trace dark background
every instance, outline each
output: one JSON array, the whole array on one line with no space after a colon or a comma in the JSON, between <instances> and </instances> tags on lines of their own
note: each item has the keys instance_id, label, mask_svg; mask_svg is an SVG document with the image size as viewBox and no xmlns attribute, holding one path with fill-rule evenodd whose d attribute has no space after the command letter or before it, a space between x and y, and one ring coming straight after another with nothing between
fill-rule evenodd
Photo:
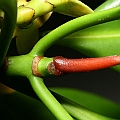
<instances>
[{"instance_id":1,"label":"dark background","mask_svg":"<svg viewBox=\"0 0 120 120\"><path fill-rule=\"evenodd\" d=\"M67 87L76 88L87 91L92 92L110 99L116 102L120 103L119 90L120 92L120 74L118 73L117 73L111 69L104 69L106 70L102 70L85 73L77 73L69 74L64 76L58 77L44 77L45 83L48 87L58 87L56 86ZM11 77L13 78L4 82L4 83L9 86L19 91L31 96L35 96L34 92L32 90L28 80L23 78L21 78ZM54 56L61 55L67 57L72 57L70 58L77 57L87 57L82 54L81 54L76 51L72 50L72 49L54 45L49 49L46 51L45 56L49 57ZM72 17L68 17L57 13L53 13L49 20L46 23L41 29L42 30L51 30L64 23L65 22L70 21L68 20L73 19ZM82 0L82 1L93 9L94 9L101 4L104 0L98 0L100 1L92 0Z\"/></svg>"}]
</instances>

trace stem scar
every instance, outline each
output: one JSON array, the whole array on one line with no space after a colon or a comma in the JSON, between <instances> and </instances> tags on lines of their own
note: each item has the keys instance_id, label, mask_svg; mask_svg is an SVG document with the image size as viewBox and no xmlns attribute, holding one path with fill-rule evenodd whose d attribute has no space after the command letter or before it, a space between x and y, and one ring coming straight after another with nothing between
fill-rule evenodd
<instances>
[{"instance_id":1,"label":"stem scar","mask_svg":"<svg viewBox=\"0 0 120 120\"><path fill-rule=\"evenodd\" d=\"M44 57L40 56L36 56L33 60L32 67L32 71L33 75L41 77L42 76L38 70L38 65L39 61Z\"/></svg>"}]
</instances>

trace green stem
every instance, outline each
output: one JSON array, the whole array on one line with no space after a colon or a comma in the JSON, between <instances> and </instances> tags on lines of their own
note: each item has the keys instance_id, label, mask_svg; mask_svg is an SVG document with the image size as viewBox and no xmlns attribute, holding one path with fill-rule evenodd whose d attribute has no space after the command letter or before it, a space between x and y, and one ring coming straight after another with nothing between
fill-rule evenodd
<instances>
[{"instance_id":1,"label":"green stem","mask_svg":"<svg viewBox=\"0 0 120 120\"><path fill-rule=\"evenodd\" d=\"M108 10L100 12L95 12L97 13L90 14L77 18L66 23L57 28L51 32L49 33L38 42L34 47L30 53L30 54L35 55L43 55L46 50L58 40L59 40L70 34L82 29L95 25L106 22L118 19L120 18L120 7L116 7L118 8L115 8Z\"/></svg>"},{"instance_id":2,"label":"green stem","mask_svg":"<svg viewBox=\"0 0 120 120\"><path fill-rule=\"evenodd\" d=\"M0 0L0 9L3 10L4 14L5 13L3 24L3 26L0 37L0 51L1 49L0 54L0 68L2 65L5 57L11 41L15 26L16 22L17 14L17 1L15 0Z\"/></svg>"},{"instance_id":3,"label":"green stem","mask_svg":"<svg viewBox=\"0 0 120 120\"><path fill-rule=\"evenodd\" d=\"M14 56L8 57L8 61L7 65L8 63L7 71L7 75L18 76L23 76L27 77L32 74L32 65L33 57L28 55L22 55L20 56Z\"/></svg>"},{"instance_id":4,"label":"green stem","mask_svg":"<svg viewBox=\"0 0 120 120\"><path fill-rule=\"evenodd\" d=\"M33 89L38 96L42 101L48 108L58 120L73 120L73 119L66 111L61 105L54 97L47 88L44 84L43 79L38 77L32 76L30 76L29 79Z\"/></svg>"},{"instance_id":5,"label":"green stem","mask_svg":"<svg viewBox=\"0 0 120 120\"><path fill-rule=\"evenodd\" d=\"M52 75L54 74L50 74L49 70L48 72L48 67L51 62L53 62L53 58L50 58L44 57L39 61L38 66L38 70L42 76L47 76Z\"/></svg>"}]
</instances>

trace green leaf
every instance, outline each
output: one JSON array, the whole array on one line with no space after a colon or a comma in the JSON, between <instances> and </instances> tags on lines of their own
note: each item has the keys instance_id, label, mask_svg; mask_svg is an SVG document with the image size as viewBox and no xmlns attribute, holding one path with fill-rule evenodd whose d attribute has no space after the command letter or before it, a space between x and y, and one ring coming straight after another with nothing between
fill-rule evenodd
<instances>
[{"instance_id":1,"label":"green leaf","mask_svg":"<svg viewBox=\"0 0 120 120\"><path fill-rule=\"evenodd\" d=\"M96 13L96 11L100 11L109 9L114 8L118 6L120 6L120 0L107 0L94 10Z\"/></svg>"},{"instance_id":2,"label":"green leaf","mask_svg":"<svg viewBox=\"0 0 120 120\"><path fill-rule=\"evenodd\" d=\"M30 120L28 119L37 120L56 120L56 119L47 108L41 101L35 99L23 94L19 92L16 91L10 94L1 94L0 97L0 115L1 113L0 119L3 120L7 119L8 120L8 119L17 120Z\"/></svg>"},{"instance_id":3,"label":"green leaf","mask_svg":"<svg viewBox=\"0 0 120 120\"><path fill-rule=\"evenodd\" d=\"M99 25L93 26L89 28L84 29L70 35L57 43L57 44L66 46L74 49L88 56L93 57L107 56L116 55L120 55L120 48L119 50L120 42L120 27L117 26L120 26L120 20L115 20L115 21L104 23ZM120 72L120 67L119 65L115 67L113 67L116 71Z\"/></svg>"},{"instance_id":4,"label":"green leaf","mask_svg":"<svg viewBox=\"0 0 120 120\"><path fill-rule=\"evenodd\" d=\"M32 55L43 55L45 51L57 41L60 40L68 35L69 35L75 32L86 28L91 26L99 24L110 21L115 20L120 18L119 13L120 15L120 7L116 7L118 8L115 8L108 10L100 12L94 12L93 14L89 14L81 17L79 17L64 24L60 26L46 35L41 39L37 42L37 43L33 48L30 53ZM61 42L63 42L62 40ZM59 34L60 33L62 34Z\"/></svg>"},{"instance_id":5,"label":"green leaf","mask_svg":"<svg viewBox=\"0 0 120 120\"><path fill-rule=\"evenodd\" d=\"M75 103L79 103L78 104L83 106L97 113L108 117L119 118L120 118L120 105L117 104L107 99L92 93L76 89L70 88L50 88L52 91L58 94L63 96L68 99L74 101Z\"/></svg>"}]
</instances>

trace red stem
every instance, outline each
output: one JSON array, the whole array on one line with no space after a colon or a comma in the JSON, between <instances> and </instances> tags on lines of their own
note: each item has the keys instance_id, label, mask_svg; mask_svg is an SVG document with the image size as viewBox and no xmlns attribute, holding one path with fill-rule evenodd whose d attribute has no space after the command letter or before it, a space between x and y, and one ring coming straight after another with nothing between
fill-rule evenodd
<instances>
[{"instance_id":1,"label":"red stem","mask_svg":"<svg viewBox=\"0 0 120 120\"><path fill-rule=\"evenodd\" d=\"M55 58L54 56L54 63L56 70L58 70L62 72L68 73L75 72L86 72L96 70L107 68L120 64L120 56L112 56L97 58L88 58L76 59L72 59L64 58L60 56L56 56Z\"/></svg>"}]
</instances>

